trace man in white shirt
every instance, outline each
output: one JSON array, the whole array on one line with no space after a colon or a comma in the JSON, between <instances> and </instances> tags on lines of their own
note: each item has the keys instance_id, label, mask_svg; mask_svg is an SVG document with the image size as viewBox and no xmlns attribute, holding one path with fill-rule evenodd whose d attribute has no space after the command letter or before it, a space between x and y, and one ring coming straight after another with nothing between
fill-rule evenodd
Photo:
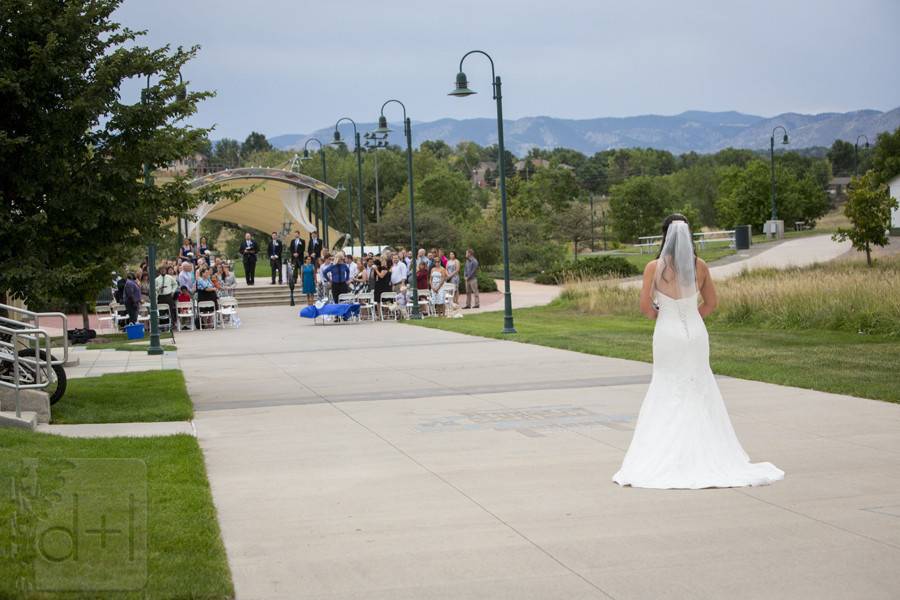
<instances>
[{"instance_id":1,"label":"man in white shirt","mask_svg":"<svg viewBox=\"0 0 900 600\"><path fill-rule=\"evenodd\" d=\"M159 274L155 280L155 284L158 296L158 303L168 305L170 310L170 315L175 314L175 293L178 288L177 281L170 271L172 268L162 264L159 269Z\"/></svg>"},{"instance_id":2,"label":"man in white shirt","mask_svg":"<svg viewBox=\"0 0 900 600\"><path fill-rule=\"evenodd\" d=\"M351 283L358 274L359 270L357 263L354 261L352 256L348 255L346 258L346 264L348 265L350 274L349 277Z\"/></svg>"},{"instance_id":3,"label":"man in white shirt","mask_svg":"<svg viewBox=\"0 0 900 600\"><path fill-rule=\"evenodd\" d=\"M391 283L393 291L399 293L400 289L400 286L406 282L408 275L408 269L406 263L400 260L399 254L392 254Z\"/></svg>"}]
</instances>

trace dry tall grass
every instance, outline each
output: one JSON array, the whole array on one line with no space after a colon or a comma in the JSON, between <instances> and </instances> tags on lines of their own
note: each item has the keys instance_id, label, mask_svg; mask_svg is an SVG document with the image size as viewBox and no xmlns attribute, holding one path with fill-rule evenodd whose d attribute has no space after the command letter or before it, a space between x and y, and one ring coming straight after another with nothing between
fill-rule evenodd
<instances>
[{"instance_id":1,"label":"dry tall grass","mask_svg":"<svg viewBox=\"0 0 900 600\"><path fill-rule=\"evenodd\" d=\"M900 258L891 257L880 260L873 269L866 267L864 261L837 261L826 264L783 270L757 270L717 283L719 307L710 319L719 323L750 325L789 329L825 329L900 336ZM613 281L573 281L565 286L563 296L580 311L597 315L638 315L638 289L622 289Z\"/></svg>"}]
</instances>

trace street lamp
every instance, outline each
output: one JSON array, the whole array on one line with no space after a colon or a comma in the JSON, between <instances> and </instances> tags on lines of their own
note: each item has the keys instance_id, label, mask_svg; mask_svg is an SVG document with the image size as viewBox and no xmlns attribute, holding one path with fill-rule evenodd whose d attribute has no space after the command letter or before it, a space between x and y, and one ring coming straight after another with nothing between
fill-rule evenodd
<instances>
[{"instance_id":1,"label":"street lamp","mask_svg":"<svg viewBox=\"0 0 900 600\"><path fill-rule=\"evenodd\" d=\"M375 193L376 213L376 223L380 222L381 205L380 198L378 159L378 154L377 150L381 148L387 147L388 144L386 140L387 134L382 135L376 132L366 132L363 136L367 141L363 144L367 150L373 150L374 160Z\"/></svg>"},{"instance_id":2,"label":"street lamp","mask_svg":"<svg viewBox=\"0 0 900 600\"><path fill-rule=\"evenodd\" d=\"M776 200L776 191L775 168L774 158L775 132L780 128L784 133L783 138L781 143L786 146L789 142L787 130L783 126L779 125L773 129L770 141L771 182L771 221L773 222L772 227L775 227L774 223L777 219ZM773 238L777 234L777 231L772 231Z\"/></svg>"},{"instance_id":3,"label":"street lamp","mask_svg":"<svg viewBox=\"0 0 900 600\"><path fill-rule=\"evenodd\" d=\"M156 263L157 245L155 241L150 241L148 248L149 289L150 303L149 315L150 319L150 341L147 351L148 355L162 355L164 352L160 342L158 305L156 285ZM143 170L145 188L149 188L154 185L149 163L145 159ZM179 85L175 100L180 101L186 100L187 96L182 75L179 70ZM142 103L148 102L150 94L150 84L151 74L147 73L146 84L141 96Z\"/></svg>"},{"instance_id":4,"label":"street lamp","mask_svg":"<svg viewBox=\"0 0 900 600\"><path fill-rule=\"evenodd\" d=\"M409 195L410 239L410 248L413 258L410 265L408 276L409 281L408 288L412 296L412 304L411 319L420 319L421 315L419 310L416 271L416 253L417 249L415 233L415 217L414 196L412 150L411 121L407 115L405 106L400 100L392 99L387 101L382 105L378 122L378 127L374 133L387 135L390 131L387 124L387 120L384 114L384 108L391 102L397 103L403 110L404 134L406 139L407 171Z\"/></svg>"},{"instance_id":5,"label":"street lamp","mask_svg":"<svg viewBox=\"0 0 900 600\"><path fill-rule=\"evenodd\" d=\"M858 176L858 158L859 140L864 137L865 140L865 149L869 149L870 145L868 138L865 134L862 134L857 137L854 147L854 176Z\"/></svg>"},{"instance_id":6,"label":"street lamp","mask_svg":"<svg viewBox=\"0 0 900 600\"><path fill-rule=\"evenodd\" d=\"M486 57L490 61L493 84L493 98L496 102L497 112L498 145L499 157L498 163L499 173L499 183L501 199L501 212L502 244L504 267L504 322L503 333L516 333L513 322L510 286L508 233L507 218L507 197L506 193L504 159L505 155L504 144L502 109L501 78L496 75L493 60L486 52L479 50L474 50L464 54L460 61L455 88L449 95L459 97L465 97L477 93L468 87L467 75L462 70L464 60L471 54L477 53Z\"/></svg>"},{"instance_id":7,"label":"street lamp","mask_svg":"<svg viewBox=\"0 0 900 600\"><path fill-rule=\"evenodd\" d=\"M362 189L362 173L361 150L360 136L355 121L347 117L343 117L336 122L333 137L332 145L340 146L344 144L338 129L339 124L343 121L347 121L351 123L353 127L355 142L355 151L357 159L357 195L358 207L360 214L359 232L360 240L360 256L364 253L365 240L364 233L364 227L365 215L363 210Z\"/></svg>"},{"instance_id":8,"label":"street lamp","mask_svg":"<svg viewBox=\"0 0 900 600\"><path fill-rule=\"evenodd\" d=\"M308 147L309 143L315 141L319 146L319 152L321 156L322 168L322 182L327 184L327 175L326 160L324 146L320 140L316 138L310 138L305 142L303 156L302 160L310 159ZM323 225L322 237L325 247L328 248L328 211L327 200L324 194L319 192L322 208L322 219Z\"/></svg>"}]
</instances>

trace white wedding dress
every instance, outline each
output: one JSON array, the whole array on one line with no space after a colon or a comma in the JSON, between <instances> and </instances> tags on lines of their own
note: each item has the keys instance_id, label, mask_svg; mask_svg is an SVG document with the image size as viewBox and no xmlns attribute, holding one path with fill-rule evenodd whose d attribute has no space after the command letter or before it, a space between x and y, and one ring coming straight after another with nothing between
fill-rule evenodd
<instances>
[{"instance_id":1,"label":"white wedding dress","mask_svg":"<svg viewBox=\"0 0 900 600\"><path fill-rule=\"evenodd\" d=\"M615 483L637 487L667 489L689 489L764 485L783 478L785 473L769 462L752 463L737 438L709 363L709 340L707 330L698 310L698 297L693 271L693 258L691 249L690 288L681 298L672 298L656 290L655 296L658 312L653 338L653 368L652 379L641 408L632 441L621 468L612 478Z\"/></svg>"}]
</instances>

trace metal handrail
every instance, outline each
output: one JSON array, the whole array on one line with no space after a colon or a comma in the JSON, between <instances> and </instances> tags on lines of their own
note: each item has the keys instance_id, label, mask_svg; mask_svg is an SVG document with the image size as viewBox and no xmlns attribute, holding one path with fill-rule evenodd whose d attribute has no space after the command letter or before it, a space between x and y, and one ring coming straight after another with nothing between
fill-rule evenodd
<instances>
[{"instance_id":1,"label":"metal handrail","mask_svg":"<svg viewBox=\"0 0 900 600\"><path fill-rule=\"evenodd\" d=\"M34 328L40 328L40 318L62 320L62 339L63 359L57 360L51 357L51 363L55 365L65 365L69 360L68 331L68 320L67 315L61 312L35 312L19 307L0 303L0 310L11 311L26 316L20 319L13 317L0 317L0 323L20 323L33 321ZM48 349L48 356L51 354Z\"/></svg>"},{"instance_id":2,"label":"metal handrail","mask_svg":"<svg viewBox=\"0 0 900 600\"><path fill-rule=\"evenodd\" d=\"M0 378L0 385L15 390L16 417L21 419L21 407L19 393L20 389L42 389L47 387L51 382L53 363L50 350L50 336L44 329L36 328L8 327L0 324L0 334L10 335L10 341L0 340L0 359L13 363L13 381L9 382ZM35 383L23 384L20 379L20 366L23 363L34 365ZM24 338L25 342L34 343L35 353L34 357L23 357L19 355L19 338ZM41 345L40 340L42 336L45 349L44 359L41 358ZM46 364L46 372L42 366ZM45 372L47 377L43 378ZM30 343L25 345L30 347Z\"/></svg>"}]
</instances>

